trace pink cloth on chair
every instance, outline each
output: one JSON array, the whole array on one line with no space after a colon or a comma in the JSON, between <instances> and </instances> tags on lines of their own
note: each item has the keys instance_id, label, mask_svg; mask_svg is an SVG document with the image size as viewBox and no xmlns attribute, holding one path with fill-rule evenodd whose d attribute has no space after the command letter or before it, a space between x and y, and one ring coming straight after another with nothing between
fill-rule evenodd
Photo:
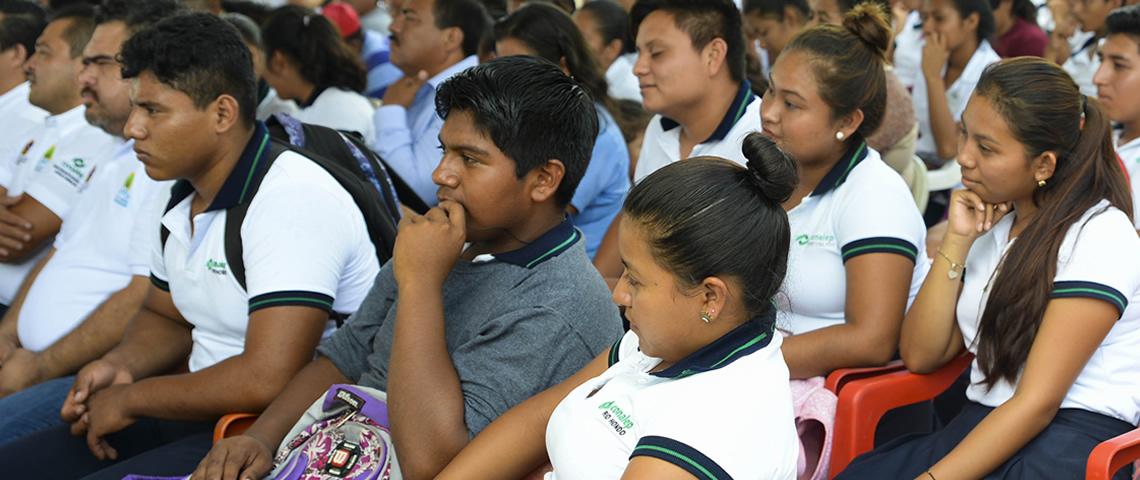
<instances>
[{"instance_id":1,"label":"pink cloth on chair","mask_svg":"<svg viewBox=\"0 0 1140 480\"><path fill-rule=\"evenodd\" d=\"M825 388L824 376L801 380L790 381L796 425L800 441L800 457L798 463L798 480L823 480L827 478L832 442L832 433L836 410L837 398L833 393Z\"/></svg>"}]
</instances>

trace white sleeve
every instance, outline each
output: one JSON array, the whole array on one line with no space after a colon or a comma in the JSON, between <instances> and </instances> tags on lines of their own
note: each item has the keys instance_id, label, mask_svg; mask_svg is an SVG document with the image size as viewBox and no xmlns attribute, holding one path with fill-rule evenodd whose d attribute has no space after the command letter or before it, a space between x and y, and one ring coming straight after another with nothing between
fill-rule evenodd
<instances>
[{"instance_id":1,"label":"white sleeve","mask_svg":"<svg viewBox=\"0 0 1140 480\"><path fill-rule=\"evenodd\" d=\"M1122 314L1127 307L1129 301L1140 289L1140 240L1127 216L1115 208L1096 215L1083 224L1079 222L1071 227L1058 254L1058 266L1051 298L1068 298L1079 297L1103 300L1110 303Z\"/></svg>"},{"instance_id":2,"label":"white sleeve","mask_svg":"<svg viewBox=\"0 0 1140 480\"><path fill-rule=\"evenodd\" d=\"M314 307L331 312L342 274L358 252L358 240L367 237L363 217L346 192L335 192L322 182L288 179L278 184L264 186L254 199L242 226L243 254L250 313L263 308L289 305Z\"/></svg>"},{"instance_id":3,"label":"white sleeve","mask_svg":"<svg viewBox=\"0 0 1140 480\"><path fill-rule=\"evenodd\" d=\"M147 186L147 191L143 198L139 198L140 204L133 220L129 251L129 267L132 275L146 276L150 270L153 253L156 249L155 245L160 242L161 220L170 197L170 182L163 182ZM141 181L152 182L153 180L146 178Z\"/></svg>"},{"instance_id":4,"label":"white sleeve","mask_svg":"<svg viewBox=\"0 0 1140 480\"><path fill-rule=\"evenodd\" d=\"M872 253L889 253L901 255L913 261L923 257L925 249L925 226L909 192L900 178L895 182L876 182L873 177L848 178L847 182L854 182L844 199L836 199L839 205L835 218L836 240L841 249L841 255L844 262L860 255ZM863 161L878 161L871 157Z\"/></svg>"}]
</instances>

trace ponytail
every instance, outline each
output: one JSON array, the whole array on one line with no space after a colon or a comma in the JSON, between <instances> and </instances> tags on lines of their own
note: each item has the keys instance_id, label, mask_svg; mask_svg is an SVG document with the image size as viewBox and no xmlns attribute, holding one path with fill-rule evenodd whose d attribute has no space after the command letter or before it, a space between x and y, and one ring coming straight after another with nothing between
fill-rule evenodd
<instances>
[{"instance_id":1,"label":"ponytail","mask_svg":"<svg viewBox=\"0 0 1140 480\"><path fill-rule=\"evenodd\" d=\"M294 61L302 78L319 88L338 88L362 93L367 85L367 72L362 61L342 39L336 27L326 18L308 9L297 6L283 6L273 11L262 27L262 38L266 57L270 58L274 52L280 51Z\"/></svg>"},{"instance_id":2,"label":"ponytail","mask_svg":"<svg viewBox=\"0 0 1140 480\"><path fill-rule=\"evenodd\" d=\"M992 281L992 289L979 323L977 359L984 377L983 385L991 387L1000 380L1015 381L1025 363L1051 296L1060 247L1070 228L1091 208L1104 199L1131 217L1132 207L1130 191L1112 145L1110 121L1095 99L1083 97L1070 77L1056 65L1030 57L1018 57L987 66L975 90L976 94L993 104L1019 143L1025 146L1027 158L1035 158L1045 152L1053 152L1057 159L1053 177L1034 192L1033 200L1038 209L1033 219L1010 247Z\"/></svg>"}]
</instances>

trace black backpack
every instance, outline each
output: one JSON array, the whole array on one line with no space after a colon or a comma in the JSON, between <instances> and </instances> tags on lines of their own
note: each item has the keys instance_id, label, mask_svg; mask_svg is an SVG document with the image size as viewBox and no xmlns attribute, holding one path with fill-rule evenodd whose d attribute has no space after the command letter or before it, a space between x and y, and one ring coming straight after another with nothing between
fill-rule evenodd
<instances>
[{"instance_id":1,"label":"black backpack","mask_svg":"<svg viewBox=\"0 0 1140 480\"><path fill-rule=\"evenodd\" d=\"M271 139L267 148L265 170L269 169L274 161L286 151L293 151L308 158L328 172L350 195L362 214L379 263L384 265L392 256L400 212L392 184L386 170L372 151L366 147L353 135L317 125L304 124L290 117L272 117L267 123ZM241 227L250 205L260 187L262 178L250 185L246 201L226 210L224 245L226 260L230 270L243 290L246 288ZM163 226L161 232L161 244L164 249L170 232ZM167 212L182 200L173 198L166 207ZM291 140L301 145L290 144Z\"/></svg>"}]
</instances>

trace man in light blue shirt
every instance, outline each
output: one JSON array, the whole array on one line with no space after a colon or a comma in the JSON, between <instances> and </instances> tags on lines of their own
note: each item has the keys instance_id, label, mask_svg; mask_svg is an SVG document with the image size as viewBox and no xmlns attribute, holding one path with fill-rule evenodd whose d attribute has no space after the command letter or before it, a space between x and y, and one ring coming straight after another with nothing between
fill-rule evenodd
<instances>
[{"instance_id":1,"label":"man in light blue shirt","mask_svg":"<svg viewBox=\"0 0 1140 480\"><path fill-rule=\"evenodd\" d=\"M444 122L435 112L435 97L438 86L452 76L478 63L476 56L479 41L490 27L491 21L482 4L476 0L407 0L398 14L393 15L390 61L404 71L405 77L389 86L383 97L383 106L376 111L374 118L377 135L375 143L377 151L428 206L436 204L436 187L430 175L440 161L438 136Z\"/></svg>"}]
</instances>

